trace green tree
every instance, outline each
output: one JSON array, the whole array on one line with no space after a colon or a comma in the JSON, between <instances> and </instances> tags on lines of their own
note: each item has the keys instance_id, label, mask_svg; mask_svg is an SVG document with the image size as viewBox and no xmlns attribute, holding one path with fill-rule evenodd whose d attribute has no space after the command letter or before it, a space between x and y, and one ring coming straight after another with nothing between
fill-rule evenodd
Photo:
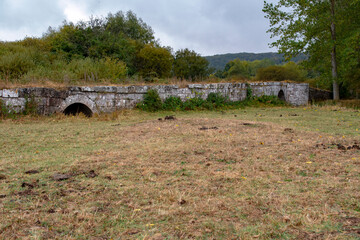
<instances>
[{"instance_id":1,"label":"green tree","mask_svg":"<svg viewBox=\"0 0 360 240\"><path fill-rule=\"evenodd\" d=\"M228 65L228 69L226 73L227 77L238 77L248 79L250 78L251 68L251 67L248 61L242 61L238 59L236 59L234 60L229 62Z\"/></svg>"},{"instance_id":2,"label":"green tree","mask_svg":"<svg viewBox=\"0 0 360 240\"><path fill-rule=\"evenodd\" d=\"M284 54L289 59L301 53L307 54L310 58L306 61L310 66L315 66L325 74L331 77L333 85L334 99L339 99L339 84L343 76L338 76L343 67L340 63L343 62L343 58L346 41L349 37L349 31L344 29L359 29L358 12L360 12L359 4L359 0L280 0L277 4L269 3L265 1L263 10L270 22L270 27L269 31L277 40L270 45L279 48L280 52Z\"/></svg>"},{"instance_id":3,"label":"green tree","mask_svg":"<svg viewBox=\"0 0 360 240\"><path fill-rule=\"evenodd\" d=\"M260 68L257 72L256 76L256 80L263 81L282 81L289 80L293 81L302 82L305 80L307 74L308 73L304 70L298 65L293 62L290 62L282 66L269 66L264 68Z\"/></svg>"},{"instance_id":4,"label":"green tree","mask_svg":"<svg viewBox=\"0 0 360 240\"><path fill-rule=\"evenodd\" d=\"M243 61L239 59L234 59L236 60L229 61L225 66L223 71L217 73L217 76L225 78L226 77L237 77L249 79L252 77L255 77L256 73L257 73L258 69L263 68L270 66L275 65L274 61L270 59L257 60L251 61Z\"/></svg>"},{"instance_id":5,"label":"green tree","mask_svg":"<svg viewBox=\"0 0 360 240\"><path fill-rule=\"evenodd\" d=\"M128 11L125 16L123 12L120 11L115 14L108 14L105 25L106 32L110 32L111 34L118 35L124 35L128 39L132 39L137 41L143 44L148 44L154 41L154 33L151 27L146 24L141 18L137 18L136 14L131 11Z\"/></svg>"},{"instance_id":6,"label":"green tree","mask_svg":"<svg viewBox=\"0 0 360 240\"><path fill-rule=\"evenodd\" d=\"M65 22L57 29L49 28L48 32L45 34L44 39L49 44L51 52L65 56L69 63L74 58L89 58L99 59L107 57L123 61L127 66L129 74L133 74L137 71L136 66L136 55L145 45L155 42L154 34L152 29L132 12L130 11L125 14L121 11L114 14L110 14L105 18L99 18L91 17L89 21L82 21L76 24Z\"/></svg>"},{"instance_id":7,"label":"green tree","mask_svg":"<svg viewBox=\"0 0 360 240\"><path fill-rule=\"evenodd\" d=\"M259 69L275 65L275 61L271 59L264 59L262 60L255 60L250 63L250 76L254 77Z\"/></svg>"},{"instance_id":8,"label":"green tree","mask_svg":"<svg viewBox=\"0 0 360 240\"><path fill-rule=\"evenodd\" d=\"M174 68L174 74L177 78L184 79L189 79L193 81L197 79L201 79L208 76L209 74L209 63L206 59L202 57L197 53L188 49L181 49L183 50L179 50L175 53Z\"/></svg>"},{"instance_id":9,"label":"green tree","mask_svg":"<svg viewBox=\"0 0 360 240\"><path fill-rule=\"evenodd\" d=\"M137 59L139 72L143 77L148 78L156 77L163 78L170 77L173 61L173 57L170 50L167 48L162 47L158 47L153 44L148 44L138 52Z\"/></svg>"}]
</instances>

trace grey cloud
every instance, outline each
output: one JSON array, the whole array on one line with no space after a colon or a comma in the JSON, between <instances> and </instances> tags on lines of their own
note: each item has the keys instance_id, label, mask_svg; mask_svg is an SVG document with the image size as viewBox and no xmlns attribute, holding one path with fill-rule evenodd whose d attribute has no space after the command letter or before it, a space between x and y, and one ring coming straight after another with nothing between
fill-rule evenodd
<instances>
[{"instance_id":1,"label":"grey cloud","mask_svg":"<svg viewBox=\"0 0 360 240\"><path fill-rule=\"evenodd\" d=\"M53 24L59 25L65 17L62 12L62 10L59 6L56 1L40 0L27 1L25 0L14 1L10 0L1 0L0 7L0 26L3 31L12 32L18 32L19 38L20 39L26 36L38 36L42 33L46 31L47 27ZM9 40L4 36L0 36L0 40Z\"/></svg>"},{"instance_id":2,"label":"grey cloud","mask_svg":"<svg viewBox=\"0 0 360 240\"><path fill-rule=\"evenodd\" d=\"M126 4L118 2L113 5L120 10L127 10L131 9L154 29L155 33L162 36L166 35L166 39L170 40L171 46L175 49L188 47L200 52L204 55L211 54L232 52L251 51L256 52L269 51L268 46L269 38L266 32L268 24L261 10L263 1L245 0L241 1L235 0L220 1L210 0L200 0L196 1L192 0L174 1L157 0L153 1L143 1L137 0ZM160 39L162 43L166 45L168 43ZM108 5L112 1L107 1Z\"/></svg>"},{"instance_id":3,"label":"grey cloud","mask_svg":"<svg viewBox=\"0 0 360 240\"><path fill-rule=\"evenodd\" d=\"M163 45L170 46L175 50L182 48L190 48L204 55L233 52L255 52L272 51L268 48L269 36L266 32L268 27L268 23L261 10L263 2L259 0L179 0L101 0L66 0L80 3L84 10L88 15L105 16L110 12L114 13L118 11L125 11L131 10L136 13L138 17L142 18L147 24L153 28L155 35ZM62 21L65 17L61 8L52 1L42 0L31 1L27 0L22 0L22 2L27 2L26 6L13 9L8 4L13 0L0 0L0 12L1 16L9 11L5 18L0 20L0 26L12 22L12 29L20 28L19 26L33 27L37 29L42 28L43 33L48 26L60 25ZM30 6L39 5L37 9L29 11ZM11 17L16 11L20 11L21 15ZM33 12L31 14L25 11Z\"/></svg>"}]
</instances>

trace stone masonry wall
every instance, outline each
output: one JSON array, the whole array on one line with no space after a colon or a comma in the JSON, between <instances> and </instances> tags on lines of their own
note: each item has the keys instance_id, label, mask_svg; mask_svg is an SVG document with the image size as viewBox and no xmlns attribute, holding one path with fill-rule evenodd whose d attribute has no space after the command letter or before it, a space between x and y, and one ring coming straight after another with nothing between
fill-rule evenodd
<instances>
[{"instance_id":1,"label":"stone masonry wall","mask_svg":"<svg viewBox=\"0 0 360 240\"><path fill-rule=\"evenodd\" d=\"M150 89L156 89L163 100L170 96L178 96L184 101L189 98L193 98L199 96L205 99L209 93L218 93L228 97L232 101L244 100L246 97L247 87L247 83L215 83L213 84L191 84L184 88L180 88L176 85L140 86L116 86L72 87L62 90L58 90L47 88L29 88L7 89L0 90L0 99L10 108L16 111L21 111L24 107L27 98L32 97L37 101L39 114L50 114L63 111L72 104L79 103L86 105L93 113L110 112L125 108L134 108L138 102L142 101L144 94ZM309 84L301 83L271 82L266 82L262 83L249 83L254 96L269 95L279 96L281 90L286 101L295 106L307 104L309 99Z\"/></svg>"},{"instance_id":2,"label":"stone masonry wall","mask_svg":"<svg viewBox=\"0 0 360 240\"><path fill-rule=\"evenodd\" d=\"M324 90L315 88L310 88L309 91L309 101L322 101L329 100L333 98L333 93L329 91Z\"/></svg>"}]
</instances>

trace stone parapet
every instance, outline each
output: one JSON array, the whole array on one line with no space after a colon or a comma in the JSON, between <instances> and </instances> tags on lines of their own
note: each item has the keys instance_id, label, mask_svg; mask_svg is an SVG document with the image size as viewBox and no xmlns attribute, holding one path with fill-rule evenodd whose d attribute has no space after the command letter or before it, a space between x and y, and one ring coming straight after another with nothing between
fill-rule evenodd
<instances>
[{"instance_id":1,"label":"stone parapet","mask_svg":"<svg viewBox=\"0 0 360 240\"><path fill-rule=\"evenodd\" d=\"M232 101L238 101L245 100L247 92L247 88L251 88L253 96L272 95L278 96L294 106L304 105L308 103L309 99L309 85L305 83L267 82L258 82L254 83L222 83L200 84L189 84L186 88L181 88L176 85L133 86L97 86L91 87L87 86L77 87L69 87L63 90L57 90L49 88L28 88L6 89L0 90L0 98L7 106L15 111L21 111L25 106L26 101L33 97L38 104L39 114L50 114L58 112L63 112L70 106L74 104L80 104L85 106L94 113L105 112L111 112L119 109L135 107L143 98L144 94L150 89L156 89L163 101L170 96L180 97L184 101L189 98L200 97L205 99L211 93L218 93L229 98Z\"/></svg>"}]
</instances>

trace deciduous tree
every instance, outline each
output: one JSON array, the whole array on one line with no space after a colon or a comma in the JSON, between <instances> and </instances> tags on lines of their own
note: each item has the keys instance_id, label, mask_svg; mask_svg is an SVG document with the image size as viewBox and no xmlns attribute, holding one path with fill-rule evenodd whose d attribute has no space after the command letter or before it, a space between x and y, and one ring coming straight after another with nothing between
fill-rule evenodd
<instances>
[{"instance_id":1,"label":"deciduous tree","mask_svg":"<svg viewBox=\"0 0 360 240\"><path fill-rule=\"evenodd\" d=\"M175 76L181 79L189 79L193 81L197 79L201 79L209 75L209 68L208 70L209 63L206 59L202 57L197 53L188 49L181 49L183 50L178 50L175 54L174 68L174 72Z\"/></svg>"},{"instance_id":2,"label":"deciduous tree","mask_svg":"<svg viewBox=\"0 0 360 240\"><path fill-rule=\"evenodd\" d=\"M301 53L305 53L309 56L308 63L323 70L323 74L330 74L333 84L333 91L335 100L339 99L339 82L343 80L344 75L339 75L346 68L340 64L344 62L344 49L348 48L355 49L346 43L351 31L345 30L352 28L359 32L359 19L358 14L360 11L359 4L359 0L279 0L276 4L265 2L263 10L270 22L270 27L269 31L276 40L270 45L278 48L289 59Z\"/></svg>"},{"instance_id":3,"label":"deciduous tree","mask_svg":"<svg viewBox=\"0 0 360 240\"><path fill-rule=\"evenodd\" d=\"M156 77L163 78L170 77L173 61L173 57L169 49L162 47L155 46L154 44L148 44L140 50L137 56L137 65L139 72L143 77L148 78Z\"/></svg>"}]
</instances>

